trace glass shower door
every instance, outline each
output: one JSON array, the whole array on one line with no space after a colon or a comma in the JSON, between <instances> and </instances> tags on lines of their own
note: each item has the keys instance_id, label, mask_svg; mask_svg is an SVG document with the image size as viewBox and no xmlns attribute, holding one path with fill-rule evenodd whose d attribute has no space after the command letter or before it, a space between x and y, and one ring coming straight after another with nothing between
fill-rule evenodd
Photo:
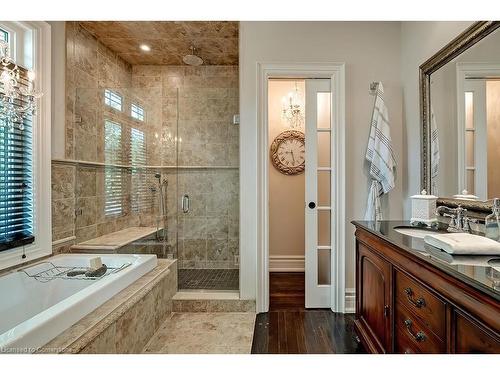
<instances>
[{"instance_id":1,"label":"glass shower door","mask_svg":"<svg viewBox=\"0 0 500 375\"><path fill-rule=\"evenodd\" d=\"M199 68L185 67L183 78L184 85L179 91L178 164L178 199L180 207L178 211L179 281L179 290L239 290L239 130L237 125L233 124L233 116L238 113L238 71L236 67L223 67L207 66Z\"/></svg>"}]
</instances>

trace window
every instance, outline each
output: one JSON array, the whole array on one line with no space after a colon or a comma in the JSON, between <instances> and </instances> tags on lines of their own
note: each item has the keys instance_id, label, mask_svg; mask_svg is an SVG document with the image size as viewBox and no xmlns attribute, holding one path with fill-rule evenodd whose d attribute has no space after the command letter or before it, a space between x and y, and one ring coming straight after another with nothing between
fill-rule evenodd
<instances>
[{"instance_id":1,"label":"window","mask_svg":"<svg viewBox=\"0 0 500 375\"><path fill-rule=\"evenodd\" d=\"M122 96L117 93L111 90L105 89L104 96L106 106L107 105L119 111L122 111Z\"/></svg>"},{"instance_id":2,"label":"window","mask_svg":"<svg viewBox=\"0 0 500 375\"><path fill-rule=\"evenodd\" d=\"M144 109L140 106L136 104L132 103L131 108L131 117L135 119L140 121L144 121Z\"/></svg>"},{"instance_id":3,"label":"window","mask_svg":"<svg viewBox=\"0 0 500 375\"><path fill-rule=\"evenodd\" d=\"M0 28L0 41L9 42L9 33L7 31Z\"/></svg>"},{"instance_id":4,"label":"window","mask_svg":"<svg viewBox=\"0 0 500 375\"><path fill-rule=\"evenodd\" d=\"M110 216L121 215L123 211L124 176L122 167L116 166L122 164L122 128L120 124L105 119L105 161L106 165L105 170L105 216Z\"/></svg>"},{"instance_id":5,"label":"window","mask_svg":"<svg viewBox=\"0 0 500 375\"><path fill-rule=\"evenodd\" d=\"M22 22L0 21L0 40L9 42L11 55L19 66L23 67L21 75L26 74L24 68L35 71L37 88L45 94L38 101L38 110L36 115L27 117L12 128L7 127L5 120L0 120L0 270L52 254L51 227L50 223L51 205L50 195L51 187L50 181L51 171L51 80L51 51L49 47L51 39L51 28L48 23L39 21ZM24 82L21 76L20 85ZM20 124L23 129L18 129Z\"/></svg>"},{"instance_id":6,"label":"window","mask_svg":"<svg viewBox=\"0 0 500 375\"><path fill-rule=\"evenodd\" d=\"M19 131L19 122L10 130L5 120L0 120L0 251L5 250L34 242L33 165L33 143L32 120L30 116L23 121L24 129Z\"/></svg>"},{"instance_id":7,"label":"window","mask_svg":"<svg viewBox=\"0 0 500 375\"><path fill-rule=\"evenodd\" d=\"M132 195L131 196L131 207L134 212L142 211L150 208L152 204L152 195L148 188L146 176L146 170L142 167L146 165L146 141L144 132L136 129L132 127L130 137L130 163L132 167L131 186Z\"/></svg>"}]
</instances>

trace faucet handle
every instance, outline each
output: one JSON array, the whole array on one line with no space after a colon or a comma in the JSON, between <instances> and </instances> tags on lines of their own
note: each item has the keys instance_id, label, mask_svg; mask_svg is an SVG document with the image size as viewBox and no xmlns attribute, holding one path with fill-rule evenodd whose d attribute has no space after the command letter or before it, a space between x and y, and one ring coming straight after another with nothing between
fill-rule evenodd
<instances>
[{"instance_id":1,"label":"faucet handle","mask_svg":"<svg viewBox=\"0 0 500 375\"><path fill-rule=\"evenodd\" d=\"M472 229L470 225L470 223L478 223L478 220L476 219L470 218L466 216L463 220L464 220L464 231L468 233L470 233Z\"/></svg>"}]
</instances>

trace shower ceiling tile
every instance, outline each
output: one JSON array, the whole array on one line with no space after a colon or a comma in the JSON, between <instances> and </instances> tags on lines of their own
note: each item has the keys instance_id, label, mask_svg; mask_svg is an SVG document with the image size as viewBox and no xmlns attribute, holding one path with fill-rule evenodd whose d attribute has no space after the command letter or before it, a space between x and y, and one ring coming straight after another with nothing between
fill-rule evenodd
<instances>
[{"instance_id":1,"label":"shower ceiling tile","mask_svg":"<svg viewBox=\"0 0 500 375\"><path fill-rule=\"evenodd\" d=\"M124 60L133 65L184 65L181 58L190 52L190 46L196 47L197 53L204 61L204 65L238 65L238 22L220 21L188 21L184 22L142 21L87 21L79 23L92 34L104 45L116 53ZM142 52L138 49L140 44L148 44L151 48L151 52Z\"/></svg>"}]
</instances>

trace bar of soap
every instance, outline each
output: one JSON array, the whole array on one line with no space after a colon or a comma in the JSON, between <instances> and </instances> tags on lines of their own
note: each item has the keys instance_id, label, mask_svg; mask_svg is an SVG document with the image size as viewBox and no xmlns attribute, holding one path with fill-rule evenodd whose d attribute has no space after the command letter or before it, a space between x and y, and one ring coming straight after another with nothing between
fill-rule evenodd
<instances>
[{"instance_id":1,"label":"bar of soap","mask_svg":"<svg viewBox=\"0 0 500 375\"><path fill-rule=\"evenodd\" d=\"M101 258L99 257L93 257L95 258L91 258L89 262L90 262L90 269L95 270L96 270L102 267L103 264Z\"/></svg>"}]
</instances>

